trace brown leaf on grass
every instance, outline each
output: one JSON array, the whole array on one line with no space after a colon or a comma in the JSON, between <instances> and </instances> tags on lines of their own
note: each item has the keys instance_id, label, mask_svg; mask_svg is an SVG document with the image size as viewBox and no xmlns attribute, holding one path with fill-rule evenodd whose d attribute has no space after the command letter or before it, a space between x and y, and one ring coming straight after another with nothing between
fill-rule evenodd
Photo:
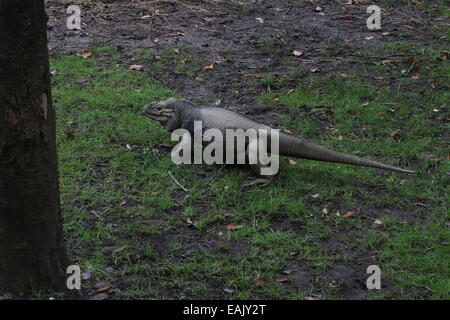
<instances>
[{"instance_id":1,"label":"brown leaf on grass","mask_svg":"<svg viewBox=\"0 0 450 320\"><path fill-rule=\"evenodd\" d=\"M235 230L239 229L243 227L242 225L239 225L235 223L230 223L232 224L228 224L226 227L227 230Z\"/></svg>"},{"instance_id":2,"label":"brown leaf on grass","mask_svg":"<svg viewBox=\"0 0 450 320\"><path fill-rule=\"evenodd\" d=\"M92 56L92 53L87 49L82 49L81 51L76 54L76 55L81 57L83 58L87 58Z\"/></svg>"},{"instance_id":3,"label":"brown leaf on grass","mask_svg":"<svg viewBox=\"0 0 450 320\"><path fill-rule=\"evenodd\" d=\"M297 162L291 159L288 160L290 165L296 165Z\"/></svg>"},{"instance_id":4,"label":"brown leaf on grass","mask_svg":"<svg viewBox=\"0 0 450 320\"><path fill-rule=\"evenodd\" d=\"M96 293L100 293L105 292L111 289L113 287L111 286L106 286L101 288L100 288L95 291Z\"/></svg>"},{"instance_id":5,"label":"brown leaf on grass","mask_svg":"<svg viewBox=\"0 0 450 320\"><path fill-rule=\"evenodd\" d=\"M289 282L292 280L289 278L279 278L281 279L276 279L276 282L285 283L285 282Z\"/></svg>"},{"instance_id":6,"label":"brown leaf on grass","mask_svg":"<svg viewBox=\"0 0 450 320\"><path fill-rule=\"evenodd\" d=\"M303 55L303 51L295 50L292 52L293 55L298 57Z\"/></svg>"},{"instance_id":7,"label":"brown leaf on grass","mask_svg":"<svg viewBox=\"0 0 450 320\"><path fill-rule=\"evenodd\" d=\"M264 277L261 277L254 280L254 281L257 286L262 286L266 284L267 284L268 280L268 279Z\"/></svg>"},{"instance_id":8,"label":"brown leaf on grass","mask_svg":"<svg viewBox=\"0 0 450 320\"><path fill-rule=\"evenodd\" d=\"M282 273L285 274L289 275L290 274L294 271L291 270L283 270Z\"/></svg>"},{"instance_id":9,"label":"brown leaf on grass","mask_svg":"<svg viewBox=\"0 0 450 320\"><path fill-rule=\"evenodd\" d=\"M296 90L294 89L290 89L287 91L287 95L291 94Z\"/></svg>"},{"instance_id":10,"label":"brown leaf on grass","mask_svg":"<svg viewBox=\"0 0 450 320\"><path fill-rule=\"evenodd\" d=\"M350 211L343 215L343 217L348 217L354 215L356 212L356 210L351 210L353 211Z\"/></svg>"},{"instance_id":11,"label":"brown leaf on grass","mask_svg":"<svg viewBox=\"0 0 450 320\"><path fill-rule=\"evenodd\" d=\"M318 72L319 69L317 68L312 68L314 69L310 69L310 72L314 73Z\"/></svg>"},{"instance_id":12,"label":"brown leaf on grass","mask_svg":"<svg viewBox=\"0 0 450 320\"><path fill-rule=\"evenodd\" d=\"M415 57L411 57L407 60L408 64L413 65L418 65L421 63L414 58Z\"/></svg>"},{"instance_id":13,"label":"brown leaf on grass","mask_svg":"<svg viewBox=\"0 0 450 320\"><path fill-rule=\"evenodd\" d=\"M367 40L371 40L375 37L373 36L369 36L364 38Z\"/></svg>"},{"instance_id":14,"label":"brown leaf on grass","mask_svg":"<svg viewBox=\"0 0 450 320\"><path fill-rule=\"evenodd\" d=\"M410 17L408 20L418 24L421 23L421 19L413 18L415 17Z\"/></svg>"},{"instance_id":15,"label":"brown leaf on grass","mask_svg":"<svg viewBox=\"0 0 450 320\"><path fill-rule=\"evenodd\" d=\"M209 64L209 65L204 66L204 70L210 70L214 68L213 64Z\"/></svg>"},{"instance_id":16,"label":"brown leaf on grass","mask_svg":"<svg viewBox=\"0 0 450 320\"><path fill-rule=\"evenodd\" d=\"M73 140L75 137L75 130L71 129L68 129L64 131L64 133L69 140Z\"/></svg>"}]
</instances>

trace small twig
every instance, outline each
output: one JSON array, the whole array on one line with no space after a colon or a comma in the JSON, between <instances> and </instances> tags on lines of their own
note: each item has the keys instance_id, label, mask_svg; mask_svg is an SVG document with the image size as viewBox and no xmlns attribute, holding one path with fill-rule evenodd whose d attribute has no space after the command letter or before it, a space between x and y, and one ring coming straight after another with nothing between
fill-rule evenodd
<instances>
[{"instance_id":1,"label":"small twig","mask_svg":"<svg viewBox=\"0 0 450 320\"><path fill-rule=\"evenodd\" d=\"M149 142L150 148L155 157L159 160L160 160L158 155L154 150L153 146L150 139L149 138Z\"/></svg>"},{"instance_id":2,"label":"small twig","mask_svg":"<svg viewBox=\"0 0 450 320\"><path fill-rule=\"evenodd\" d=\"M169 174L176 184L184 190L184 191L189 192L189 190L185 188L185 187L180 184L170 171L168 171Z\"/></svg>"}]
</instances>

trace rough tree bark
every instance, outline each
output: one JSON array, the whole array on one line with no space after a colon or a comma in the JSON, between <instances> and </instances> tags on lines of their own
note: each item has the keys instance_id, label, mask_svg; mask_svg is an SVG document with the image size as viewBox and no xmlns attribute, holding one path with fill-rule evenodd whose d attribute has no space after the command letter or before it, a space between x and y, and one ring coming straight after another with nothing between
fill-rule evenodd
<instances>
[{"instance_id":1,"label":"rough tree bark","mask_svg":"<svg viewBox=\"0 0 450 320\"><path fill-rule=\"evenodd\" d=\"M62 235L62 220L59 199L57 161L55 138L55 115L51 101L50 78L47 43L47 17L44 6L44 0L0 0L0 290L12 292L25 292L32 288L60 288L63 283L63 277L67 263Z\"/></svg>"}]
</instances>

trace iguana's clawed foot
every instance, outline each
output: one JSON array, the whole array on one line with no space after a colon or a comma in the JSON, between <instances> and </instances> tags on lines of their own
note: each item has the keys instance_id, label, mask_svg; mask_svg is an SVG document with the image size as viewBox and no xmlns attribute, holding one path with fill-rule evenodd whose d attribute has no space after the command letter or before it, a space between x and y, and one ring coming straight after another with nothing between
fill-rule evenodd
<instances>
[{"instance_id":1,"label":"iguana's clawed foot","mask_svg":"<svg viewBox=\"0 0 450 320\"><path fill-rule=\"evenodd\" d=\"M264 177L259 177L253 180L247 181L242 184L241 185L242 188L246 188L251 186L253 185L257 185L266 186L272 182L273 181L273 177L268 178Z\"/></svg>"}]
</instances>

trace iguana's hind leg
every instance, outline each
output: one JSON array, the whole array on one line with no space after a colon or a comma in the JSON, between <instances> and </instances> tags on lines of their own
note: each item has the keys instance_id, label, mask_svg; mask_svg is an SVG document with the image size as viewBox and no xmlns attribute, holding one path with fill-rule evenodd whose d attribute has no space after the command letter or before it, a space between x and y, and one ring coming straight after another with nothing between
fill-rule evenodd
<instances>
[{"instance_id":1,"label":"iguana's hind leg","mask_svg":"<svg viewBox=\"0 0 450 320\"><path fill-rule=\"evenodd\" d=\"M251 165L252 173L253 171L256 176L258 176L253 180L246 181L240 185L243 188L249 187L253 185L258 185L265 186L271 183L276 175L260 175L261 170L260 172L262 166L265 166L262 164L258 164L254 165Z\"/></svg>"},{"instance_id":2,"label":"iguana's hind leg","mask_svg":"<svg viewBox=\"0 0 450 320\"><path fill-rule=\"evenodd\" d=\"M253 152L254 158L252 159L256 159L256 163L252 163L250 159L250 167L252 171L256 177L254 180L246 181L240 187L245 188L254 185L259 185L266 186L272 182L277 172L273 172L273 168L262 162L260 158L259 153L257 153L258 147L257 139L249 142L247 149L247 157L249 157L250 153ZM266 174L262 174L264 168L265 170Z\"/></svg>"}]
</instances>

